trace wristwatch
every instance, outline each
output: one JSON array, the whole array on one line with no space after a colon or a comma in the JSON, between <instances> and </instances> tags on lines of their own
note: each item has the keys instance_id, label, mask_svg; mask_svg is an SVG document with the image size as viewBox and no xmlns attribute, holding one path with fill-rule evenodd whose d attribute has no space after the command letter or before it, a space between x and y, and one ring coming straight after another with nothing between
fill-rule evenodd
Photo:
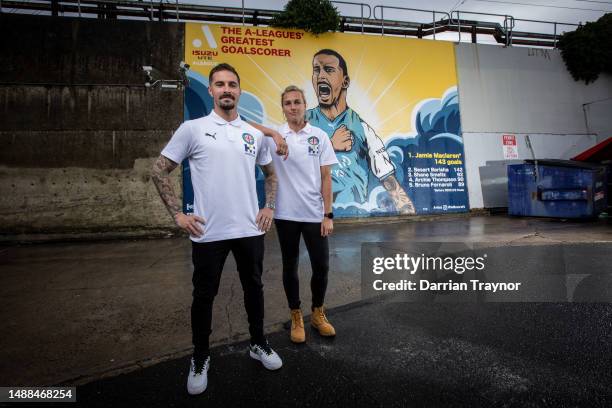
<instances>
[{"instance_id":1,"label":"wristwatch","mask_svg":"<svg viewBox=\"0 0 612 408\"><path fill-rule=\"evenodd\" d=\"M273 202L266 202L264 207L267 208L274 210L275 210L275 203Z\"/></svg>"},{"instance_id":2,"label":"wristwatch","mask_svg":"<svg viewBox=\"0 0 612 408\"><path fill-rule=\"evenodd\" d=\"M326 218L333 219L334 217L334 216L333 212L328 212L330 213L325 213L324 216Z\"/></svg>"}]
</instances>

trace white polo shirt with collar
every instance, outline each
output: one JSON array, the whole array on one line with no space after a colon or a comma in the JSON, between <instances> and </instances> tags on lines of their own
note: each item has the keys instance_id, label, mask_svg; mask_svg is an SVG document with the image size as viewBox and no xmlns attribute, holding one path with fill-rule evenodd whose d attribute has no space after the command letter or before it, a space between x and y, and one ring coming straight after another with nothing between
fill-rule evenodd
<instances>
[{"instance_id":1,"label":"white polo shirt with collar","mask_svg":"<svg viewBox=\"0 0 612 408\"><path fill-rule=\"evenodd\" d=\"M193 242L208 242L253 236L264 234L257 227L255 220L259 209L256 189L255 164L264 165L271 163L271 157L263 134L239 118L228 122L212 111L208 116L184 122L177 130L161 154L176 163L181 163L184 159L188 159L194 193L194 214L204 218L203 235L199 237L190 236Z\"/></svg>"},{"instance_id":2,"label":"white polo shirt with collar","mask_svg":"<svg viewBox=\"0 0 612 408\"><path fill-rule=\"evenodd\" d=\"M296 133L286 123L277 130L285 139L289 147L289 155L286 161L282 156L272 155L273 164L278 178L278 188L276 200L275 219L305 222L321 222L324 214L324 205L321 190L321 166L338 164L329 136L319 128L306 123L306 126ZM275 142L270 138L265 138L269 150L275 149Z\"/></svg>"}]
</instances>

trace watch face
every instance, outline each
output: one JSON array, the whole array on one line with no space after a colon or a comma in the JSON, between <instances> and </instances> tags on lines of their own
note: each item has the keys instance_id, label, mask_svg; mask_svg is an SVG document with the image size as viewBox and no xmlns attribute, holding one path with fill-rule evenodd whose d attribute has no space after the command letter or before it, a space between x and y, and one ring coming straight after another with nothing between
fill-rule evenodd
<instances>
[{"instance_id":1,"label":"watch face","mask_svg":"<svg viewBox=\"0 0 612 408\"><path fill-rule=\"evenodd\" d=\"M334 217L333 212L331 212L324 215L324 216L330 219L333 219Z\"/></svg>"}]
</instances>

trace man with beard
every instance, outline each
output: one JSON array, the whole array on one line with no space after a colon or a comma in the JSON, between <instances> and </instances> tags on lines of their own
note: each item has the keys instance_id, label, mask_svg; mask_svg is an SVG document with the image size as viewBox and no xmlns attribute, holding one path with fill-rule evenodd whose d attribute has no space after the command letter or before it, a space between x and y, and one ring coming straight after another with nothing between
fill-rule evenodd
<instances>
[{"instance_id":1,"label":"man with beard","mask_svg":"<svg viewBox=\"0 0 612 408\"><path fill-rule=\"evenodd\" d=\"M343 57L336 51L329 49L322 49L313 56L313 67L312 82L319 104L316 108L310 109L306 112L306 118L309 123L324 130L330 138L339 163L334 166L332 171L334 203L365 203L368 198L368 168L388 192L399 214L415 214L414 205L395 177L395 169L382 141L365 121L347 105L347 90L350 84L347 65Z\"/></svg>"},{"instance_id":2,"label":"man with beard","mask_svg":"<svg viewBox=\"0 0 612 408\"><path fill-rule=\"evenodd\" d=\"M251 341L248 353L271 371L282 367L282 360L268 345L263 333L264 302L261 278L263 266L264 234L270 228L274 214L277 179L272 167L270 152L265 146L262 133L245 122L238 116L237 107L241 92L239 74L229 64L219 64L210 71L208 90L214 101L214 109L208 116L184 122L174 134L154 165L152 178L165 205L179 227L189 233L192 242L193 278L193 300L191 312L192 337L194 349L187 385L188 394L201 394L207 388L207 374L210 362L209 347L213 302L218 290L222 269L229 252L233 252L244 294L244 303L248 318ZM185 159L189 160L194 196L194 214L184 214L170 182L169 173ZM255 164L260 165L266 177L266 207L258 211L255 174Z\"/></svg>"}]
</instances>

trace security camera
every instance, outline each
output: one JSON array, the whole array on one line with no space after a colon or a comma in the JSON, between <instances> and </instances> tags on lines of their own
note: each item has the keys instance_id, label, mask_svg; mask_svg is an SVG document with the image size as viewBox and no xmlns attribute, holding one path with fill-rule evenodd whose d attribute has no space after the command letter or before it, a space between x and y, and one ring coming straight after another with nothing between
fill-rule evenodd
<instances>
[{"instance_id":1,"label":"security camera","mask_svg":"<svg viewBox=\"0 0 612 408\"><path fill-rule=\"evenodd\" d=\"M145 82L145 86L150 87L152 82L154 81L152 73L153 69L153 67L151 66L143 66L142 68L144 73L146 77Z\"/></svg>"},{"instance_id":2,"label":"security camera","mask_svg":"<svg viewBox=\"0 0 612 408\"><path fill-rule=\"evenodd\" d=\"M152 66L147 65L141 67L145 75L145 82L144 87L152 89L175 90L180 90L189 85L189 82L186 73L190 66L183 61L179 65L179 71L180 79L162 79L164 74Z\"/></svg>"},{"instance_id":3,"label":"security camera","mask_svg":"<svg viewBox=\"0 0 612 408\"><path fill-rule=\"evenodd\" d=\"M179 71L180 79L177 81L179 82L178 89L181 89L189 86L189 80L187 76L187 71L189 70L190 66L186 62L182 61L181 61L179 65Z\"/></svg>"}]
</instances>

